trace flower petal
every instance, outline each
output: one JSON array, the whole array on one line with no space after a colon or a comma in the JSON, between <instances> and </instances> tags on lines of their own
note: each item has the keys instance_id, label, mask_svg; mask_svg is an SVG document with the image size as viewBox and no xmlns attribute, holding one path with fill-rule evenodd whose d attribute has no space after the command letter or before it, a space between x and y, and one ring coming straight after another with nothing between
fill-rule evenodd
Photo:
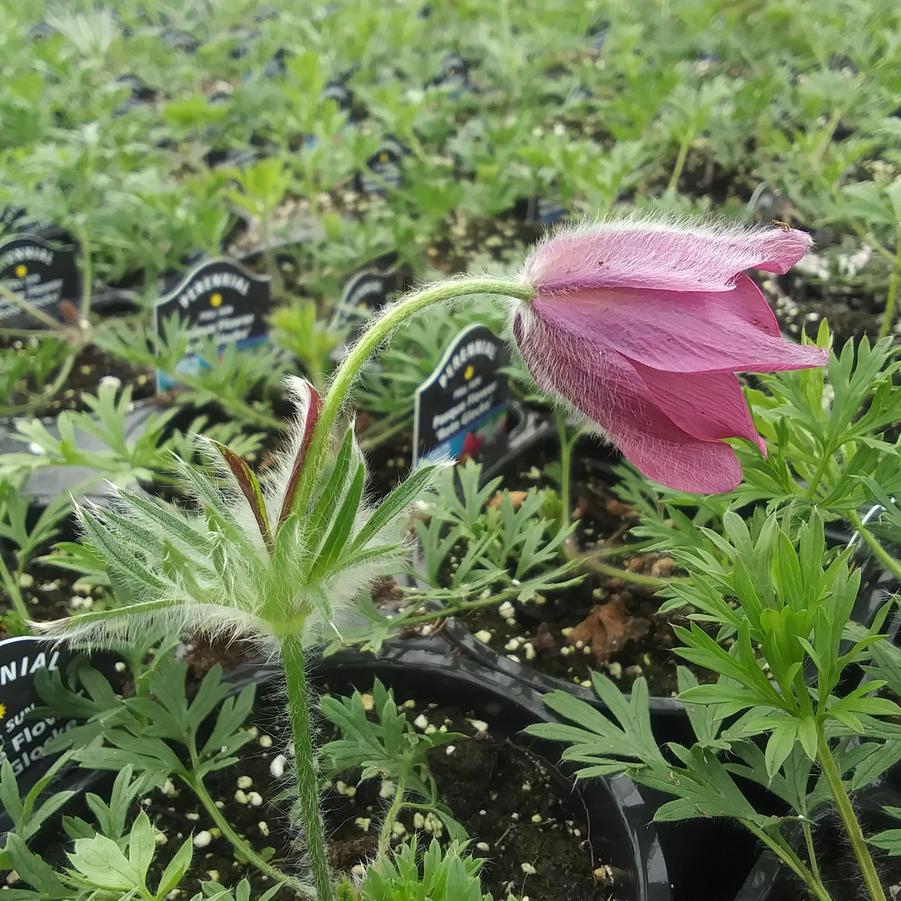
<instances>
[{"instance_id":1,"label":"flower petal","mask_svg":"<svg viewBox=\"0 0 901 901\"><path fill-rule=\"evenodd\" d=\"M655 370L633 360L631 364L649 390L655 402L675 424L692 436L704 440L714 440L736 437L744 438L757 444L763 454L767 453L766 444L757 432L738 379L733 373L678 373Z\"/></svg>"},{"instance_id":2,"label":"flower petal","mask_svg":"<svg viewBox=\"0 0 901 901\"><path fill-rule=\"evenodd\" d=\"M607 436L638 469L650 478L675 489L703 493L716 493L732 490L742 479L741 467L732 448L718 440L704 440L677 426L657 404L649 388L629 361L594 341L544 320L534 307L519 309L514 319L513 332L528 368L539 385L600 426Z\"/></svg>"},{"instance_id":3,"label":"flower petal","mask_svg":"<svg viewBox=\"0 0 901 901\"><path fill-rule=\"evenodd\" d=\"M538 288L540 293L566 293L588 289L621 287L670 291L729 291L738 274L752 268L783 274L805 254L811 243L811 237L802 231L781 228L761 229L714 227L679 227L664 223L626 221L622 223L607 223L553 236L535 249L524 264L523 277Z\"/></svg>"},{"instance_id":4,"label":"flower petal","mask_svg":"<svg viewBox=\"0 0 901 901\"><path fill-rule=\"evenodd\" d=\"M794 344L773 333L772 321L760 311L761 294L751 280L744 276L729 293L647 291L632 289L586 291L564 296L538 297L532 304L547 319L580 335L591 335L608 347L653 369L670 372L770 372L817 367L825 364L828 354L818 347Z\"/></svg>"}]
</instances>

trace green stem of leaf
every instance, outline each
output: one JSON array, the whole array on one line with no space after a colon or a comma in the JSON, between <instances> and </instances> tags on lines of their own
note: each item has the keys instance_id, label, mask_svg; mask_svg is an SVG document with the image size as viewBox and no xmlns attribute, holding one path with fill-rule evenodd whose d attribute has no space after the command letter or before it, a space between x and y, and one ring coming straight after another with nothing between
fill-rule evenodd
<instances>
[{"instance_id":1,"label":"green stem of leaf","mask_svg":"<svg viewBox=\"0 0 901 901\"><path fill-rule=\"evenodd\" d=\"M806 886L818 901L832 901L831 896L819 878L814 875L784 841L778 841L774 839L764 830L750 823L744 822L748 829L787 866Z\"/></svg>"},{"instance_id":2,"label":"green stem of leaf","mask_svg":"<svg viewBox=\"0 0 901 901\"><path fill-rule=\"evenodd\" d=\"M865 884L872 901L885 901L886 897L880 882L864 836L843 783L840 773L831 752L823 726L819 722L817 756L822 772L841 818L859 866Z\"/></svg>"},{"instance_id":3,"label":"green stem of leaf","mask_svg":"<svg viewBox=\"0 0 901 901\"><path fill-rule=\"evenodd\" d=\"M328 860L325 831L319 806L317 765L313 749L309 695L302 642L298 635L290 635L281 640L282 661L285 675L291 725L295 751L295 769L298 793L298 808L306 846L306 850L318 901L333 901L334 891Z\"/></svg>"},{"instance_id":4,"label":"green stem of leaf","mask_svg":"<svg viewBox=\"0 0 901 901\"><path fill-rule=\"evenodd\" d=\"M93 279L93 265L92 248L89 231L82 229L78 233L80 248L81 271L82 277L82 291L80 313L80 318L83 323L87 322L91 310Z\"/></svg>"},{"instance_id":5,"label":"green stem of leaf","mask_svg":"<svg viewBox=\"0 0 901 901\"><path fill-rule=\"evenodd\" d=\"M394 825L400 812L404 805L405 779L402 777L397 780L395 794L381 825L379 839L378 850L379 856L384 855L388 850Z\"/></svg>"},{"instance_id":6,"label":"green stem of leaf","mask_svg":"<svg viewBox=\"0 0 901 901\"><path fill-rule=\"evenodd\" d=\"M813 876L819 881L821 881L821 877L815 849L810 821L805 816L802 822L802 829L804 834L805 844L807 850L807 854Z\"/></svg>"},{"instance_id":7,"label":"green stem of leaf","mask_svg":"<svg viewBox=\"0 0 901 901\"><path fill-rule=\"evenodd\" d=\"M303 897L311 899L318 898L313 887L290 876L268 862L255 852L242 836L234 830L214 801L199 776L192 774L187 777L183 777L188 785L198 798L216 825L238 854L254 866L262 873L278 882L286 884Z\"/></svg>"},{"instance_id":8,"label":"green stem of leaf","mask_svg":"<svg viewBox=\"0 0 901 901\"><path fill-rule=\"evenodd\" d=\"M555 421L560 449L560 493L561 511L560 522L561 528L567 528L571 520L572 453L576 443L584 431L580 428L570 429L568 425L566 415L559 410L555 410Z\"/></svg>"},{"instance_id":9,"label":"green stem of leaf","mask_svg":"<svg viewBox=\"0 0 901 901\"><path fill-rule=\"evenodd\" d=\"M894 324L898 292L901 281L901 230L899 228L897 238L897 247L894 259L894 266L889 283L885 309L878 334L879 339L887 337L890 333Z\"/></svg>"},{"instance_id":10,"label":"green stem of leaf","mask_svg":"<svg viewBox=\"0 0 901 901\"><path fill-rule=\"evenodd\" d=\"M10 571L5 562L0 557L0 580L15 609L17 615L21 622L21 627L27 634L30 616L18 583L21 572L17 569L14 573Z\"/></svg>"},{"instance_id":11,"label":"green stem of leaf","mask_svg":"<svg viewBox=\"0 0 901 901\"><path fill-rule=\"evenodd\" d=\"M897 578L901 578L901 562L888 553L876 537L865 525L856 511L850 511L847 515L847 519L857 533L872 551L875 557Z\"/></svg>"},{"instance_id":12,"label":"green stem of leaf","mask_svg":"<svg viewBox=\"0 0 901 901\"><path fill-rule=\"evenodd\" d=\"M585 569L608 578L614 578L646 589L655 592L675 582L683 582L688 580L683 577L670 577L666 579L635 572L607 564L598 559L597 555L582 555L571 541L566 541L564 545L564 552L567 558L576 562Z\"/></svg>"},{"instance_id":13,"label":"green stem of leaf","mask_svg":"<svg viewBox=\"0 0 901 901\"><path fill-rule=\"evenodd\" d=\"M687 159L687 155L694 137L694 130L693 128L687 132L680 145L676 161L673 169L666 190L666 194L671 195L675 193Z\"/></svg>"}]
</instances>

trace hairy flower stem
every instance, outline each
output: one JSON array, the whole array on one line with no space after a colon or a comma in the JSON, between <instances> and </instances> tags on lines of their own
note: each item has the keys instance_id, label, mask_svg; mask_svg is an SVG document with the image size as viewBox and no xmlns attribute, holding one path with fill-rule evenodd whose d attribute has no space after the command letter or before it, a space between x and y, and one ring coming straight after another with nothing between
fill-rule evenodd
<instances>
[{"instance_id":1,"label":"hairy flower stem","mask_svg":"<svg viewBox=\"0 0 901 901\"><path fill-rule=\"evenodd\" d=\"M288 635L281 640L282 661L285 674L290 716L295 752L295 773L297 782L299 815L304 835L307 856L318 901L333 901L334 891L328 861L325 831L319 805L317 767L313 749L309 694L302 641L297 635Z\"/></svg>"},{"instance_id":2,"label":"hairy flower stem","mask_svg":"<svg viewBox=\"0 0 901 901\"><path fill-rule=\"evenodd\" d=\"M353 385L367 361L404 321L429 306L468 296L492 294L525 301L531 300L536 294L533 286L512 280L486 277L458 279L432 285L407 295L392 305L369 326L349 352L337 370L323 404L309 449L300 486L295 497L294 509L305 510L324 461L332 428L347 399Z\"/></svg>"},{"instance_id":3,"label":"hairy flower stem","mask_svg":"<svg viewBox=\"0 0 901 901\"><path fill-rule=\"evenodd\" d=\"M817 757L824 777L834 800L861 871L862 876L872 901L885 901L886 897L880 882L864 836L841 778L840 773L831 752L823 726L818 724L818 735Z\"/></svg>"}]
</instances>

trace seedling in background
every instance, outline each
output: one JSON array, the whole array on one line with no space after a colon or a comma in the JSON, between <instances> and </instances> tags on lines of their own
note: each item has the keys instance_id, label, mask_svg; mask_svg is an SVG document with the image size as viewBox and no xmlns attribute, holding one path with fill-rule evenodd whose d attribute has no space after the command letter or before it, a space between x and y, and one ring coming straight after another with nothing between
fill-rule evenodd
<instances>
[{"instance_id":1,"label":"seedling in background","mask_svg":"<svg viewBox=\"0 0 901 901\"><path fill-rule=\"evenodd\" d=\"M239 188L228 192L229 199L252 217L251 224L259 229L261 247L267 270L272 279L272 291L274 299L279 300L284 296L284 282L278 259L275 254L272 239L272 222L275 214L284 200L292 184L292 176L285 162L279 158L270 157L258 161L246 168L233 170L231 173Z\"/></svg>"},{"instance_id":2,"label":"seedling in background","mask_svg":"<svg viewBox=\"0 0 901 901\"><path fill-rule=\"evenodd\" d=\"M308 379L318 391L325 391L327 375L333 367L333 359L346 337L340 330L332 328L319 317L316 303L309 298L302 298L274 311L271 317L273 341L299 361Z\"/></svg>"},{"instance_id":3,"label":"seedling in background","mask_svg":"<svg viewBox=\"0 0 901 901\"><path fill-rule=\"evenodd\" d=\"M9 634L14 635L28 633L27 624L31 617L23 593L27 568L37 554L55 538L62 520L70 510L69 499L65 497L56 497L42 510L33 525L29 525L29 501L13 484L0 482L0 561L0 588L14 608L0 618Z\"/></svg>"}]
</instances>

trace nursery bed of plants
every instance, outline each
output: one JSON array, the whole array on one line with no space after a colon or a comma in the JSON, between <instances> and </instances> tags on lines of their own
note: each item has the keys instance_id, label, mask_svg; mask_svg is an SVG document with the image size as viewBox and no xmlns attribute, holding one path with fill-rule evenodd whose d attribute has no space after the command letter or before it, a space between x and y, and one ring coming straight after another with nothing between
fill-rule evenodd
<instances>
[{"instance_id":1,"label":"nursery bed of plants","mask_svg":"<svg viewBox=\"0 0 901 901\"><path fill-rule=\"evenodd\" d=\"M901 278L901 113L897 5L881 0L427 3L115 2L41 0L5 10L0 45L0 827L0 898L12 901L270 901L838 901L894 899L901 891L901 650L897 643L901 545L901 415L898 295Z\"/></svg>"}]
</instances>

